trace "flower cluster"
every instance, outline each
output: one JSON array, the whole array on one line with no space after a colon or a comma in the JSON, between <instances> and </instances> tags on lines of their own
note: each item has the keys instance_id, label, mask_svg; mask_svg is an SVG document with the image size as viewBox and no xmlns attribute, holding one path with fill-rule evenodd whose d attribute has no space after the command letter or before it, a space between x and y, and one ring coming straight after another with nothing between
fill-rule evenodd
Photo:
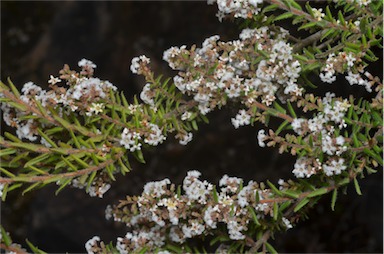
<instances>
[{"instance_id":1,"label":"flower cluster","mask_svg":"<svg viewBox=\"0 0 384 254\"><path fill-rule=\"evenodd\" d=\"M200 48L193 47L188 51L185 46L179 47L173 47L164 52L163 59L167 61L170 67L180 72L173 79L176 86L181 92L190 96L197 102L200 113L204 115L216 108L224 105L229 101L241 101L248 109L239 110L239 114L231 120L235 128L250 124L250 115L246 111L258 100L267 105L271 105L276 99L278 93L295 97L302 95L303 89L298 86L297 82L301 69L299 61L294 60L291 46L285 39L287 32L283 29L278 33L271 31L266 27L254 29L245 28L239 35L239 40L224 42L219 41L219 36L213 36L206 39ZM251 59L263 59L255 62Z\"/></svg>"},{"instance_id":2,"label":"flower cluster","mask_svg":"<svg viewBox=\"0 0 384 254\"><path fill-rule=\"evenodd\" d=\"M264 0L213 0L208 0L208 4L212 4L216 1L218 8L218 12L216 16L217 16L220 21L221 22L224 17L229 14L233 14L235 18L236 17L246 19L246 18L250 18L254 15L258 14L260 11L260 7Z\"/></svg>"},{"instance_id":3,"label":"flower cluster","mask_svg":"<svg viewBox=\"0 0 384 254\"><path fill-rule=\"evenodd\" d=\"M139 132L125 128L124 129L121 135L120 144L121 145L132 152L136 150L141 150L142 143L140 143L140 140L142 140L147 144L154 146L156 146L162 143L166 138L162 133L162 132L158 125L157 125L153 123L148 123L144 121L143 120L142 124L144 128L140 131L144 134L142 134Z\"/></svg>"},{"instance_id":4,"label":"flower cluster","mask_svg":"<svg viewBox=\"0 0 384 254\"><path fill-rule=\"evenodd\" d=\"M347 168L343 165L344 159L340 157L347 149L347 143L344 137L338 132L347 126L344 119L346 113L351 106L346 99L336 99L333 93L327 92L325 97L318 103L322 105L322 110L321 110L311 118L307 119L301 118L294 118L291 124L293 131L308 141L310 138L314 138L313 145L320 148L321 153L328 156L328 160L323 165L319 160L308 157L299 157L294 166L293 173L297 178L308 178L322 171L328 176L339 174ZM264 130L260 130L258 136L259 145L262 147L266 146L264 142L270 138L266 135ZM338 126L338 131L336 131L334 126Z\"/></svg>"},{"instance_id":5,"label":"flower cluster","mask_svg":"<svg viewBox=\"0 0 384 254\"><path fill-rule=\"evenodd\" d=\"M320 79L324 82L329 83L333 83L336 79L336 75L339 73L343 73L347 72L349 74L344 78L352 85L356 85L354 84L360 85L365 87L368 92L372 92L372 87L373 83L367 80L363 79L359 73L364 73L366 77L370 78L370 73L364 71L364 66L360 64L354 69L353 67L357 65L357 64L361 62L361 54L357 55L350 52L348 53L344 52L340 52L336 55L333 53L331 53L326 61L325 65L322 69L323 73L320 73Z\"/></svg>"},{"instance_id":6,"label":"flower cluster","mask_svg":"<svg viewBox=\"0 0 384 254\"><path fill-rule=\"evenodd\" d=\"M83 59L78 63L82 70L79 74L72 71L66 65L61 72L61 79L53 77L52 75L49 81L52 90L45 90L31 82L26 83L21 90L20 100L27 106L35 107L39 105L44 108L61 109L57 110L61 115L75 113L88 116L96 115L103 112L105 106L105 102L108 98L110 91L117 91L116 87L108 81L103 81L97 78L91 77L93 69L97 66L88 60ZM31 141L36 141L38 137L37 129L41 124L33 118L29 118L22 120L29 112L16 109L7 103L1 103L1 109L3 112L3 119L7 125L16 128L16 133L19 139L27 139ZM68 88L56 86L56 83L60 83L62 79L67 81ZM50 146L42 136L40 141L43 145ZM45 111L50 115L51 111ZM44 123L45 126L50 123Z\"/></svg>"},{"instance_id":7,"label":"flower cluster","mask_svg":"<svg viewBox=\"0 0 384 254\"><path fill-rule=\"evenodd\" d=\"M210 234L213 230L217 230L224 225L231 240L242 240L246 238L246 233L252 220L250 209L254 210L259 219L267 218L272 216L272 204L262 201L273 197L273 193L268 189L263 189L255 182L251 181L243 187L243 179L224 175L219 182L219 191L210 183L199 179L201 173L195 170L188 172L183 182L184 195L175 190L175 186L167 179L160 181L147 183L141 196L127 199L127 201L123 201L126 205L117 207L113 210L109 207L107 211L107 218L113 217L115 221L125 222L132 230L124 236L117 239L117 248L120 253L131 253L147 246L147 252L163 246L168 241L180 244L191 238ZM286 218L282 217L279 222L284 229L292 228L291 222Z\"/></svg>"}]
</instances>

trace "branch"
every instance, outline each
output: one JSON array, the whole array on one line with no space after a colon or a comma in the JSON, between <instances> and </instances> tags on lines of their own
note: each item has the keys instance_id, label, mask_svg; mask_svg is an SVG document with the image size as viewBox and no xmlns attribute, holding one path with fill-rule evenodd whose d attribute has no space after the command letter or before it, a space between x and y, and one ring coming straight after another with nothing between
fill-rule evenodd
<instances>
[{"instance_id":1,"label":"branch","mask_svg":"<svg viewBox=\"0 0 384 254\"><path fill-rule=\"evenodd\" d=\"M73 172L69 172L65 173L57 174L52 175L52 174L44 176L31 176L27 178L23 177L6 178L0 177L0 183L4 183L25 182L32 183L37 182L41 182L53 179L54 178L70 178L78 176L87 174L91 172L98 171L112 164L117 160L122 157L124 153L122 152L121 152L116 155L115 154L115 158L107 160L104 162L94 166Z\"/></svg>"}]
</instances>

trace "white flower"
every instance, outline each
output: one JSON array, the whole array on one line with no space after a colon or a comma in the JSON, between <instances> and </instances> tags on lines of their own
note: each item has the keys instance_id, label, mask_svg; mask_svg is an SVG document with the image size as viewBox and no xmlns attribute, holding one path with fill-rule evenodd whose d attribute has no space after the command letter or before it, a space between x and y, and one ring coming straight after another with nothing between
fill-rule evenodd
<instances>
[{"instance_id":1,"label":"white flower","mask_svg":"<svg viewBox=\"0 0 384 254\"><path fill-rule=\"evenodd\" d=\"M87 67L96 68L96 65L91 61L83 58L83 59L78 62L78 66L81 67Z\"/></svg>"},{"instance_id":2,"label":"white flower","mask_svg":"<svg viewBox=\"0 0 384 254\"><path fill-rule=\"evenodd\" d=\"M180 144L182 145L186 145L192 140L193 136L194 135L190 132L182 136L180 140L179 141Z\"/></svg>"},{"instance_id":3,"label":"white flower","mask_svg":"<svg viewBox=\"0 0 384 254\"><path fill-rule=\"evenodd\" d=\"M150 145L155 146L162 143L166 138L162 133L162 132L159 127L155 124L151 123L149 125L150 129L149 132L149 136L147 133L146 139L145 137L144 142Z\"/></svg>"},{"instance_id":4,"label":"white flower","mask_svg":"<svg viewBox=\"0 0 384 254\"><path fill-rule=\"evenodd\" d=\"M297 134L302 135L303 133L303 129L302 124L306 122L306 119L300 118L296 118L292 121L291 125L293 129Z\"/></svg>"},{"instance_id":5,"label":"white flower","mask_svg":"<svg viewBox=\"0 0 384 254\"><path fill-rule=\"evenodd\" d=\"M322 19L325 15L326 14L322 13L322 8L318 9L314 8L312 8L313 15L314 17L317 21L321 21Z\"/></svg>"},{"instance_id":6,"label":"white flower","mask_svg":"<svg viewBox=\"0 0 384 254\"><path fill-rule=\"evenodd\" d=\"M200 224L198 221L194 220L193 220L190 227L186 226L188 225L183 225L182 230L183 233L186 238L192 238L193 236L197 236L202 234L203 233L205 228L204 225Z\"/></svg>"},{"instance_id":7,"label":"white flower","mask_svg":"<svg viewBox=\"0 0 384 254\"><path fill-rule=\"evenodd\" d=\"M106 106L102 103L93 103L90 105L92 105L89 109L89 110L86 114L87 116L91 116L92 114L96 114L96 115L103 112L103 111L105 107Z\"/></svg>"},{"instance_id":8,"label":"white flower","mask_svg":"<svg viewBox=\"0 0 384 254\"><path fill-rule=\"evenodd\" d=\"M319 76L322 81L328 83L332 83L336 80L336 76L333 75L335 74L331 72L328 72L324 73L320 73L320 75Z\"/></svg>"},{"instance_id":9,"label":"white flower","mask_svg":"<svg viewBox=\"0 0 384 254\"><path fill-rule=\"evenodd\" d=\"M135 57L132 59L130 69L133 74L141 74L142 72L141 68L140 63L144 63L142 64L146 65L150 63L150 59L144 55L142 55L138 57Z\"/></svg>"},{"instance_id":10,"label":"white flower","mask_svg":"<svg viewBox=\"0 0 384 254\"><path fill-rule=\"evenodd\" d=\"M323 132L322 139L322 151L325 153L329 155L334 155L337 150L338 149L334 146L332 138L328 135L324 133Z\"/></svg>"},{"instance_id":11,"label":"white flower","mask_svg":"<svg viewBox=\"0 0 384 254\"><path fill-rule=\"evenodd\" d=\"M3 192L2 192L4 188L5 184L4 183L0 183L0 199L2 196Z\"/></svg>"},{"instance_id":12,"label":"white flower","mask_svg":"<svg viewBox=\"0 0 384 254\"><path fill-rule=\"evenodd\" d=\"M250 123L251 116L248 114L246 110L239 110L238 115L237 113L236 117L231 119L233 125L236 129L240 126L249 125Z\"/></svg>"},{"instance_id":13,"label":"white flower","mask_svg":"<svg viewBox=\"0 0 384 254\"><path fill-rule=\"evenodd\" d=\"M204 213L204 221L207 226L213 229L217 228L217 224L216 219L217 214L220 212L218 207L217 205L213 207L212 206L208 206Z\"/></svg>"},{"instance_id":14,"label":"white flower","mask_svg":"<svg viewBox=\"0 0 384 254\"><path fill-rule=\"evenodd\" d=\"M181 120L184 121L185 121L191 118L192 114L193 113L186 111L188 112L184 112L181 116Z\"/></svg>"},{"instance_id":15,"label":"white flower","mask_svg":"<svg viewBox=\"0 0 384 254\"><path fill-rule=\"evenodd\" d=\"M167 187L167 185L171 183L169 179L165 178L167 179L160 180L162 181L149 182L145 184L143 194L151 195L152 196L156 197L160 197L164 194Z\"/></svg>"},{"instance_id":16,"label":"white flower","mask_svg":"<svg viewBox=\"0 0 384 254\"><path fill-rule=\"evenodd\" d=\"M258 143L260 147L265 147L265 145L264 140L265 142L267 135L266 137L265 130L261 129L262 130L259 130L257 138L258 138Z\"/></svg>"},{"instance_id":17,"label":"white flower","mask_svg":"<svg viewBox=\"0 0 384 254\"><path fill-rule=\"evenodd\" d=\"M244 228L243 226L238 223L237 223L235 219L231 219L227 224L227 227L229 235L229 238L233 240L240 240L245 239L245 234L244 236L241 232Z\"/></svg>"},{"instance_id":18,"label":"white flower","mask_svg":"<svg viewBox=\"0 0 384 254\"><path fill-rule=\"evenodd\" d=\"M151 86L148 82L143 88L142 92L140 93L140 97L143 102L149 105L154 106L153 92L151 90Z\"/></svg>"},{"instance_id":19,"label":"white flower","mask_svg":"<svg viewBox=\"0 0 384 254\"><path fill-rule=\"evenodd\" d=\"M287 218L283 217L282 219L283 223L287 230L294 227L292 225L291 223Z\"/></svg>"},{"instance_id":20,"label":"white flower","mask_svg":"<svg viewBox=\"0 0 384 254\"><path fill-rule=\"evenodd\" d=\"M126 128L125 127L121 135L120 145L124 146L125 148L131 150L129 151L133 152L136 150L141 150L141 143L139 143L139 141L141 138L140 134L130 130Z\"/></svg>"},{"instance_id":21,"label":"white flower","mask_svg":"<svg viewBox=\"0 0 384 254\"><path fill-rule=\"evenodd\" d=\"M340 172L346 169L346 167L344 164L344 159L342 158L338 158L337 160L335 159L331 159L331 162L327 161L327 162L328 163L323 165L323 170L324 172L327 176L338 175L342 173Z\"/></svg>"},{"instance_id":22,"label":"white flower","mask_svg":"<svg viewBox=\"0 0 384 254\"><path fill-rule=\"evenodd\" d=\"M308 178L314 174L316 173L314 169L314 168L309 167L309 165L307 165L308 161L308 158L306 157L302 157L298 159L297 160L294 166L294 170L291 172L298 178L302 178L306 177Z\"/></svg>"},{"instance_id":23,"label":"white flower","mask_svg":"<svg viewBox=\"0 0 384 254\"><path fill-rule=\"evenodd\" d=\"M49 83L53 85L57 83L61 82L61 79L57 78L52 75L50 75L50 78L48 82Z\"/></svg>"},{"instance_id":24,"label":"white flower","mask_svg":"<svg viewBox=\"0 0 384 254\"><path fill-rule=\"evenodd\" d=\"M93 254L96 253L92 251L92 247L96 244L97 244L98 241L100 241L100 237L99 236L95 236L89 240L85 243L85 247L87 251L88 254Z\"/></svg>"},{"instance_id":25,"label":"white flower","mask_svg":"<svg viewBox=\"0 0 384 254\"><path fill-rule=\"evenodd\" d=\"M356 60L356 59L353 55L352 53L349 53L346 57L345 59L347 62L348 67L353 67L354 63Z\"/></svg>"}]
</instances>

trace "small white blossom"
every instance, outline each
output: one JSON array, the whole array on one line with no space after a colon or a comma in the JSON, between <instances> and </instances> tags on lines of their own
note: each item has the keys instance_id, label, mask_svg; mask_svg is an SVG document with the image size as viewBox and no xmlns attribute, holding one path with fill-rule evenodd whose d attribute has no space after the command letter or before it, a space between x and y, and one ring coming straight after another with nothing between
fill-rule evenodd
<instances>
[{"instance_id":1,"label":"small white blossom","mask_svg":"<svg viewBox=\"0 0 384 254\"><path fill-rule=\"evenodd\" d=\"M328 176L337 175L342 174L340 173L346 169L346 167L344 164L344 159L342 158L338 158L337 160L335 159L331 159L331 162L327 161L327 162L328 163L323 165L323 169L324 173Z\"/></svg>"},{"instance_id":2,"label":"small white blossom","mask_svg":"<svg viewBox=\"0 0 384 254\"><path fill-rule=\"evenodd\" d=\"M57 78L52 75L50 75L50 79L49 79L48 83L54 85L57 83L61 82L61 79Z\"/></svg>"},{"instance_id":3,"label":"small white blossom","mask_svg":"<svg viewBox=\"0 0 384 254\"><path fill-rule=\"evenodd\" d=\"M83 59L78 62L78 66L81 67L87 67L96 68L97 66L91 61L83 58Z\"/></svg>"},{"instance_id":4,"label":"small white blossom","mask_svg":"<svg viewBox=\"0 0 384 254\"><path fill-rule=\"evenodd\" d=\"M93 246L97 244L98 241L100 241L100 237L99 236L95 236L89 240L85 243L85 247L88 254L92 254L97 253L92 250Z\"/></svg>"},{"instance_id":5,"label":"small white blossom","mask_svg":"<svg viewBox=\"0 0 384 254\"><path fill-rule=\"evenodd\" d=\"M298 159L297 160L294 166L294 170L291 172L298 178L308 178L314 174L316 173L316 171L308 165L308 158L306 157L302 157Z\"/></svg>"},{"instance_id":6,"label":"small white blossom","mask_svg":"<svg viewBox=\"0 0 384 254\"><path fill-rule=\"evenodd\" d=\"M180 137L179 143L182 145L187 145L191 140L192 142L193 136L194 135L190 132L184 135L182 135L181 139Z\"/></svg>"},{"instance_id":7,"label":"small white blossom","mask_svg":"<svg viewBox=\"0 0 384 254\"><path fill-rule=\"evenodd\" d=\"M284 226L285 226L287 230L294 227L292 225L291 223L287 218L283 217L282 220L284 224Z\"/></svg>"},{"instance_id":8,"label":"small white blossom","mask_svg":"<svg viewBox=\"0 0 384 254\"><path fill-rule=\"evenodd\" d=\"M317 8L312 8L313 15L314 17L317 21L321 21L322 19L325 15L322 11L322 8L316 9Z\"/></svg>"},{"instance_id":9,"label":"small white blossom","mask_svg":"<svg viewBox=\"0 0 384 254\"><path fill-rule=\"evenodd\" d=\"M267 135L266 137L265 130L261 129L262 130L259 130L257 138L258 138L258 143L260 147L265 147L265 145L264 140L265 142Z\"/></svg>"}]
</instances>

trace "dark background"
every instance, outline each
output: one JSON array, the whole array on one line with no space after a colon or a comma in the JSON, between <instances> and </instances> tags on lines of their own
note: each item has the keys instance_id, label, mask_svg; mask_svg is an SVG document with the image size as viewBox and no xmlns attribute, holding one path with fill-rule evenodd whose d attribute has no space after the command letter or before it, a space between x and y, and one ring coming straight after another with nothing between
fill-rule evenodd
<instances>
[{"instance_id":1,"label":"dark background","mask_svg":"<svg viewBox=\"0 0 384 254\"><path fill-rule=\"evenodd\" d=\"M224 41L236 38L239 32L236 25L230 22L220 23L215 16L218 7L207 5L205 1L195 2L174 1L170 2L106 2L65 1L55 2L31 2L1 1L1 80L5 81L8 76L20 87L26 82L31 81L45 87L50 74L56 76L65 62L76 70L78 61L83 58L90 59L98 65L94 76L110 81L131 96L140 91L144 83L142 78L131 74L129 67L133 57L144 54L151 58L151 66L158 73L173 74L162 59L163 51L172 46L201 44L206 37L219 34ZM210 114L211 125L202 126L192 142L186 147L180 145L171 138L155 149L145 152L147 164L142 165L132 162L134 170L124 177L120 176L103 199L91 198L81 190L67 188L58 195L54 196L55 185L22 196L18 192L11 193L6 202L1 203L1 222L16 242L23 244L26 237L41 249L51 253L84 252L84 243L94 235L98 235L106 242L115 241L118 236L124 236L126 231L124 225L104 220L104 209L109 204L115 204L127 195L139 195L146 182L167 177L179 185L188 170L197 169L203 173L202 177L216 184L223 174L242 177L246 180L264 181L268 179L275 182L280 178L293 178L291 172L295 159L288 155L279 155L275 148L258 148L256 135L261 125L242 127L236 131L229 122L238 110L230 108ZM335 213L330 210L330 196L326 196L309 215L309 220L301 223L286 233L276 235L275 247L280 252L383 252L383 226L382 217L383 207L382 170L361 181L363 196L356 195L353 186L348 187L348 195L339 195ZM337 88L328 86L320 89L320 93L330 89L338 95L346 96L351 93L361 96L367 96L363 89L339 82ZM376 75L382 75L382 58L376 66Z\"/></svg>"}]
</instances>

